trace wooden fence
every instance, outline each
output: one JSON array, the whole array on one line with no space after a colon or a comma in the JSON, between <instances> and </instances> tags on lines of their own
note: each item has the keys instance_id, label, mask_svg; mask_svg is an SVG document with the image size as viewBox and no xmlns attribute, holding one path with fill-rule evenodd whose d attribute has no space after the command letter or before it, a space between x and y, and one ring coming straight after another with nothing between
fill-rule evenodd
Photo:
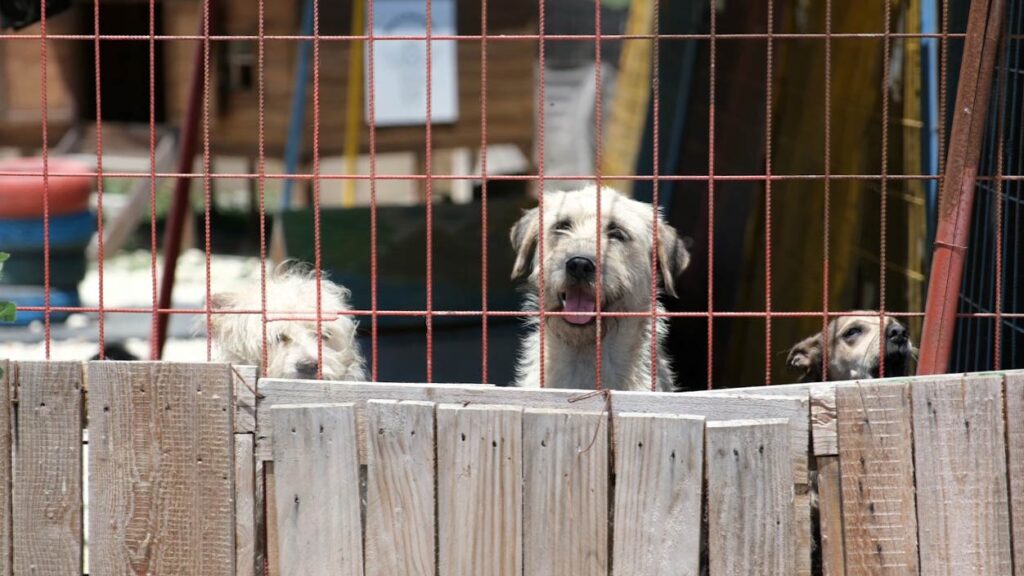
<instances>
[{"instance_id":1,"label":"wooden fence","mask_svg":"<svg viewBox=\"0 0 1024 576\"><path fill-rule=\"evenodd\" d=\"M349 384L256 379L254 369L221 364L0 362L0 574L67 575L87 573L114 574L454 575L689 574L913 574L1024 574L1024 373L1014 372L742 389L689 394L610 393L507 389L475 385Z\"/></svg>"}]
</instances>

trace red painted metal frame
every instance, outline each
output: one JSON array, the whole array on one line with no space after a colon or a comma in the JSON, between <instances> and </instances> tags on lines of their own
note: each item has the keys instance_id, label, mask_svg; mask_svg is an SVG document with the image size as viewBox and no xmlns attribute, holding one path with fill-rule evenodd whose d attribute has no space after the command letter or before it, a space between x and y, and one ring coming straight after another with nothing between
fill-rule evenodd
<instances>
[{"instance_id":1,"label":"red painted metal frame","mask_svg":"<svg viewBox=\"0 0 1024 576\"><path fill-rule=\"evenodd\" d=\"M968 242L978 166L988 109L993 75L1005 9L1005 0L973 0L971 7L951 134L930 277L918 367L918 374L936 374L947 372L953 341L964 262ZM996 177L997 187L1001 179Z\"/></svg>"},{"instance_id":2,"label":"red painted metal frame","mask_svg":"<svg viewBox=\"0 0 1024 576\"><path fill-rule=\"evenodd\" d=\"M546 42L554 41L590 42L594 49L594 131L602 135L602 46L606 41L647 40L652 42L653 173L649 175L602 174L602 138L595 139L594 174L558 175L559 180L598 182L597 206L601 204L600 182L611 180L652 181L654 205L658 205L661 182L698 182L706 184L707 286L706 311L660 313L653 303L659 289L656 276L651 277L652 308L644 312L601 311L600 282L596 299L596 318L634 317L703 319L707 324L707 388L714 387L715 319L760 318L765 320L765 384L771 383L773 319L821 317L823 331L831 320L851 313L829 309L829 271L831 182L844 180L879 181L881 192L880 315L907 318L925 317L918 372L928 374L947 370L956 318L996 318L996 348L992 354L998 366L1000 319L1024 316L1002 311L1002 237L997 233L997 301L995 313L961 313L956 310L976 181L994 180L998 197L1003 181L1023 180L1019 175L976 176L1006 0L973 0L966 34L949 33L948 0L942 3L941 33L894 32L891 0L886 0L883 32L836 32L833 23L833 0L825 0L824 32L782 33L775 32L775 0L768 0L766 31L757 33L724 33L719 30L717 1L709 0L708 34L661 34L659 17L661 1L655 0L652 34L603 34L601 0L595 1L593 34L547 34L546 0L537 0L537 34L488 34L488 0L481 0L481 34L441 35L432 33L432 0L426 0L426 29L423 35L375 37L373 1L369 2L365 34L321 35L319 1L315 0L313 36L265 34L264 0L258 0L258 35L218 35L210 26L217 21L218 0L204 0L197 35L156 35L156 1L149 0L149 34L121 35L99 34L100 2L93 2L94 35L48 34L44 9L39 34L0 33L0 41L37 41L40 48L44 207L45 305L23 309L44 312L46 357L51 353L51 314L57 312L98 313L101 354L105 335L105 315L112 313L152 314L151 357L160 358L171 314L204 314L208 332L215 313L210 307L210 210L216 180L257 179L259 196L261 308L230 313L261 315L265 351L270 309L266 294L267 270L266 181L286 178L311 181L313 194L315 250L314 264L318 279L321 267L320 187L323 180L368 181L370 190L371 309L344 312L371 317L371 378L379 378L378 319L397 316L424 318L426 330L426 381L434 381L434 319L440 317L480 317L481 326L481 381L488 382L489 318L537 316L541 350L546 344L545 318L565 315L545 308L544 233L538 238L540 301L537 312L488 309L488 181L531 181L538 189L539 229L544 230ZM100 42L148 41L150 69L149 86L150 163L148 172L109 171L104 168L102 115L97 113L97 169L85 175L97 177L99 202L99 306L57 307L50 305L49 218L48 178L72 175L48 170L47 40L91 40L96 52L94 67L97 111L101 110ZM888 173L889 125L882 121L881 174L833 174L832 169L832 44L839 39L878 39L884 43L882 117L888 119L892 42L931 38L940 40L940 118L945 113L949 40L964 40L964 54L949 147L945 144L946 122L939 121L940 175ZM432 75L426 74L425 168L422 174L378 174L375 120L374 44L399 40L424 40L429 64L435 41L477 42L481 46L480 176L433 174ZM104 179L149 177L151 222L156 222L157 179L176 179L163 245L163 272L157 275L158 247L155 226L151 227L152 308L107 307L104 296L102 231ZM824 166L822 174L776 174L772 167L774 43L786 39L821 40L824 48ZM772 196L774 183L811 180L824 182L823 281L821 311L807 312L777 310L772 301ZM497 175L488 173L488 43L512 41L538 42L536 133L537 172L531 175ZM660 174L660 42L672 40L705 40L709 55L708 174ZM763 313L716 309L714 294L716 185L721 182L763 183L765 188L765 297ZM720 43L731 41L765 42L765 165L763 174L721 174L716 172L716 80ZM368 57L369 174L320 174L320 47L322 42L366 42ZM940 217L925 312L897 312L886 309L887 190L891 183L936 180L942 184ZM313 42L313 160L310 174L267 173L265 131L265 52L268 42ZM217 41L257 41L258 173L212 173L210 141L211 45ZM399 180L422 182L426 193L426 301L425 310L381 310L378 297L378 181ZM481 180L481 310L436 310L434 304L433 202L435 181ZM196 49L176 172L156 171L155 45L167 41L194 42ZM207 304L202 308L174 308L171 299L185 219L190 216L189 189L194 178L203 181ZM338 314L325 312L318 288L315 310L286 318L316 322L318 332ZM651 331L651 389L657 378L657 336ZM595 387L601 390L601 332L597 331ZM597 223L597 277L601 278L601 221ZM202 134L202 172L192 171ZM540 383L545 387L545 354L540 354ZM655 232L651 265L655 268L658 238Z\"/></svg>"}]
</instances>

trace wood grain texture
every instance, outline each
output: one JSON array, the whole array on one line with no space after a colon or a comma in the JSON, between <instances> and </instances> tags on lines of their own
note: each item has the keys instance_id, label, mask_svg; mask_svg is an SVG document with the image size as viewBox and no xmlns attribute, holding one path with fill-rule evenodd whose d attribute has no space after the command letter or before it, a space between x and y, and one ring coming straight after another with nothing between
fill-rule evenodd
<instances>
[{"instance_id":1,"label":"wood grain texture","mask_svg":"<svg viewBox=\"0 0 1024 576\"><path fill-rule=\"evenodd\" d=\"M813 455L818 456L827 456L838 455L837 414L836 409L835 386L831 384L818 384L810 388L811 412L811 424Z\"/></svg>"},{"instance_id":2,"label":"wood grain texture","mask_svg":"<svg viewBox=\"0 0 1024 576\"><path fill-rule=\"evenodd\" d=\"M1015 576L1024 576L1024 418L1020 417L1024 414L1024 372L1006 372L1005 379L1008 471L1011 514L1013 559Z\"/></svg>"},{"instance_id":3,"label":"wood grain texture","mask_svg":"<svg viewBox=\"0 0 1024 576\"><path fill-rule=\"evenodd\" d=\"M82 572L82 444L81 409L82 365L76 362L19 362L16 372L16 385L18 402L13 450L14 463L13 486L13 561L15 574L52 575L64 576Z\"/></svg>"},{"instance_id":4,"label":"wood grain texture","mask_svg":"<svg viewBox=\"0 0 1024 576\"><path fill-rule=\"evenodd\" d=\"M256 417L256 397L255 393L258 375L258 370L256 366L242 365L233 365L234 415L234 432L239 433L255 433Z\"/></svg>"},{"instance_id":5,"label":"wood grain texture","mask_svg":"<svg viewBox=\"0 0 1024 576\"><path fill-rule=\"evenodd\" d=\"M953 376L943 381L913 383L914 428L921 570L922 574L1011 574L1011 548L1002 385L1002 375Z\"/></svg>"},{"instance_id":6,"label":"wood grain texture","mask_svg":"<svg viewBox=\"0 0 1024 576\"><path fill-rule=\"evenodd\" d=\"M89 421L90 553L91 570L96 574L184 573L229 574L235 573L234 458L232 375L228 364L182 364L166 362L103 362L87 364Z\"/></svg>"},{"instance_id":7,"label":"wood grain texture","mask_svg":"<svg viewBox=\"0 0 1024 576\"><path fill-rule=\"evenodd\" d=\"M252 434L235 434L235 536L236 576L256 576L259 572L256 562L257 537L256 520L256 493L254 447L254 439Z\"/></svg>"},{"instance_id":8,"label":"wood grain texture","mask_svg":"<svg viewBox=\"0 0 1024 576\"><path fill-rule=\"evenodd\" d=\"M581 397L580 391L544 389L523 389L476 385L436 385L323 382L295 380L260 379L257 418L257 456L262 459L271 459L272 427L268 425L267 418L271 406L320 402L353 402L361 420L366 401L373 399L406 400L468 405L507 405L531 408L567 409L598 412L606 409L604 398L596 395ZM613 413L685 414L705 417L709 421L744 419L787 419L790 427L790 441L795 484L807 484L808 443L810 436L809 400L806 392L799 395L773 395L700 393L612 392ZM361 462L365 462L364 444L361 438Z\"/></svg>"},{"instance_id":9,"label":"wood grain texture","mask_svg":"<svg viewBox=\"0 0 1024 576\"><path fill-rule=\"evenodd\" d=\"M820 538L823 576L842 576L846 575L843 536L842 507L841 499L839 458L835 456L818 456L817 461L817 482L818 490Z\"/></svg>"},{"instance_id":10,"label":"wood grain texture","mask_svg":"<svg viewBox=\"0 0 1024 576\"><path fill-rule=\"evenodd\" d=\"M274 423L274 464L279 564L280 574L359 576L363 574L362 529L360 510L359 466L356 449L356 425L354 409L351 404L320 404L273 408L271 417Z\"/></svg>"},{"instance_id":11,"label":"wood grain texture","mask_svg":"<svg viewBox=\"0 0 1024 576\"><path fill-rule=\"evenodd\" d=\"M795 573L794 497L787 421L782 420L710 422L706 426L707 461L709 576L749 574L779 575Z\"/></svg>"},{"instance_id":12,"label":"wood grain texture","mask_svg":"<svg viewBox=\"0 0 1024 576\"><path fill-rule=\"evenodd\" d=\"M368 428L366 532L366 575L371 576L434 575L436 543L435 530L435 427L434 404L423 402L369 401L366 410L366 424Z\"/></svg>"},{"instance_id":13,"label":"wood grain texture","mask_svg":"<svg viewBox=\"0 0 1024 576\"><path fill-rule=\"evenodd\" d=\"M12 571L12 561L11 557L12 541L11 527L12 521L12 428L10 388L10 383L14 381L11 370L15 368L14 364L9 364L7 360L0 360L0 576L9 576Z\"/></svg>"},{"instance_id":14,"label":"wood grain texture","mask_svg":"<svg viewBox=\"0 0 1024 576\"><path fill-rule=\"evenodd\" d=\"M621 414L614 418L615 476L613 554L612 575L617 576L643 575L652 576L697 576L700 572L701 517L703 469L704 419L698 416Z\"/></svg>"},{"instance_id":15,"label":"wood grain texture","mask_svg":"<svg viewBox=\"0 0 1024 576\"><path fill-rule=\"evenodd\" d=\"M444 576L518 576L522 575L522 516L523 512L522 425L522 408L477 406L463 407L443 405L437 407L437 457L438 475L439 575Z\"/></svg>"},{"instance_id":16,"label":"wood grain texture","mask_svg":"<svg viewBox=\"0 0 1024 576\"><path fill-rule=\"evenodd\" d=\"M276 484L273 461L263 462L264 470L264 490L266 515L265 519L266 533L266 560L267 576L280 576L280 555L278 541L278 534Z\"/></svg>"},{"instance_id":17,"label":"wood grain texture","mask_svg":"<svg viewBox=\"0 0 1024 576\"><path fill-rule=\"evenodd\" d=\"M909 389L906 381L886 383L868 382L836 386L836 394L842 510L846 569L850 574L916 574L918 565L917 534L917 518L915 510L914 471Z\"/></svg>"},{"instance_id":18,"label":"wood grain texture","mask_svg":"<svg viewBox=\"0 0 1024 576\"><path fill-rule=\"evenodd\" d=\"M608 574L609 446L607 414L543 409L526 409L523 415L523 557L524 574L556 574L570 576Z\"/></svg>"}]
</instances>

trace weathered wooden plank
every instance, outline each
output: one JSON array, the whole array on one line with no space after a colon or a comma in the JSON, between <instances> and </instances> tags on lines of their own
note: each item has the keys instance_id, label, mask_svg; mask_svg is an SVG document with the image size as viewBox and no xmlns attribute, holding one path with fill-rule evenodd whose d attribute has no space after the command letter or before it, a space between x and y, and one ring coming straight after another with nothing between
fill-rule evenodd
<instances>
[{"instance_id":1,"label":"weathered wooden plank","mask_svg":"<svg viewBox=\"0 0 1024 576\"><path fill-rule=\"evenodd\" d=\"M817 469L818 503L822 564L823 576L846 576L843 538L842 506L841 497L839 460L838 456L818 456L817 461Z\"/></svg>"},{"instance_id":2,"label":"weathered wooden plank","mask_svg":"<svg viewBox=\"0 0 1024 576\"><path fill-rule=\"evenodd\" d=\"M607 414L543 409L527 409L523 416L523 534L523 569L525 574L591 575L608 574L608 523L609 467Z\"/></svg>"},{"instance_id":3,"label":"weathered wooden plank","mask_svg":"<svg viewBox=\"0 0 1024 576\"><path fill-rule=\"evenodd\" d=\"M258 373L257 366L241 365L235 365L233 370L234 410L234 432L239 433L255 433L256 417L256 399L255 395Z\"/></svg>"},{"instance_id":4,"label":"weathered wooden plank","mask_svg":"<svg viewBox=\"0 0 1024 576\"><path fill-rule=\"evenodd\" d=\"M90 553L91 571L98 574L178 573L231 574L235 572L234 457L232 375L228 364L182 364L166 362L104 362L87 364L89 421Z\"/></svg>"},{"instance_id":5,"label":"weathered wooden plank","mask_svg":"<svg viewBox=\"0 0 1024 576\"><path fill-rule=\"evenodd\" d=\"M5 360L0 360L0 576L10 576L12 569L12 561L11 556L12 542L11 538L12 510L11 490L12 486L12 430L10 384L13 380L11 370L16 367Z\"/></svg>"},{"instance_id":6,"label":"weathered wooden plank","mask_svg":"<svg viewBox=\"0 0 1024 576\"><path fill-rule=\"evenodd\" d=\"M264 470L264 490L266 515L265 519L266 533L266 560L267 576L280 576L280 555L278 541L278 535L276 484L273 461L263 462Z\"/></svg>"},{"instance_id":7,"label":"weathered wooden plank","mask_svg":"<svg viewBox=\"0 0 1024 576\"><path fill-rule=\"evenodd\" d=\"M813 455L818 456L829 456L838 455L837 416L835 394L835 386L830 384L822 384L810 387L811 413L811 428L813 443Z\"/></svg>"},{"instance_id":8,"label":"weathered wooden plank","mask_svg":"<svg viewBox=\"0 0 1024 576\"><path fill-rule=\"evenodd\" d=\"M13 483L13 561L15 574L63 575L80 573L82 564L82 461L81 406L82 366L75 362L20 362L17 367L15 384L18 401L13 449L14 466Z\"/></svg>"},{"instance_id":9,"label":"weathered wooden plank","mask_svg":"<svg viewBox=\"0 0 1024 576\"><path fill-rule=\"evenodd\" d=\"M259 573L256 563L256 492L254 448L254 439L252 434L235 434L235 536L236 576L255 576Z\"/></svg>"},{"instance_id":10,"label":"weathered wooden plank","mask_svg":"<svg viewBox=\"0 0 1024 576\"><path fill-rule=\"evenodd\" d=\"M1010 526L1003 410L1002 375L950 376L946 381L914 382L912 392L918 503L919 536L921 572L925 574L1011 574Z\"/></svg>"},{"instance_id":11,"label":"weathered wooden plank","mask_svg":"<svg viewBox=\"0 0 1024 576\"><path fill-rule=\"evenodd\" d=\"M787 422L783 420L708 422L706 426L707 464L709 576L741 574L781 575L795 573L794 496Z\"/></svg>"},{"instance_id":12,"label":"weathered wooden plank","mask_svg":"<svg viewBox=\"0 0 1024 576\"><path fill-rule=\"evenodd\" d=\"M368 428L366 534L366 576L401 576L407 574L430 576L435 575L435 429L434 404L423 402L369 401L366 410L366 424Z\"/></svg>"},{"instance_id":13,"label":"weathered wooden plank","mask_svg":"<svg viewBox=\"0 0 1024 576\"><path fill-rule=\"evenodd\" d=\"M615 476L613 555L613 576L645 575L650 576L686 575L697 576L700 572L701 512L702 497L704 421L703 417L664 415L620 414L614 418Z\"/></svg>"},{"instance_id":14,"label":"weathered wooden plank","mask_svg":"<svg viewBox=\"0 0 1024 576\"><path fill-rule=\"evenodd\" d=\"M522 572L522 515L523 511L522 438L522 408L475 406L463 407L442 405L437 408L437 435L439 554L439 575L444 576L519 576Z\"/></svg>"},{"instance_id":15,"label":"weathered wooden plank","mask_svg":"<svg viewBox=\"0 0 1024 576\"><path fill-rule=\"evenodd\" d=\"M837 386L836 395L843 527L846 570L852 574L916 574L918 565L917 540L917 519L915 511L913 454L909 389L906 381L885 383L867 381L862 383Z\"/></svg>"},{"instance_id":16,"label":"weathered wooden plank","mask_svg":"<svg viewBox=\"0 0 1024 576\"><path fill-rule=\"evenodd\" d=\"M1020 417L1024 414L1024 372L1006 372L1005 379L1008 467L1009 471L1009 490L1011 509L1012 542L1015 576L1024 576L1024 418Z\"/></svg>"},{"instance_id":17,"label":"weathered wooden plank","mask_svg":"<svg viewBox=\"0 0 1024 576\"><path fill-rule=\"evenodd\" d=\"M273 408L271 417L275 429L274 444L276 457L274 462L279 570L281 574L359 576L363 575L362 530L360 512L359 470L356 449L355 413L351 404L328 405L319 404Z\"/></svg>"},{"instance_id":18,"label":"weathered wooden plank","mask_svg":"<svg viewBox=\"0 0 1024 576\"><path fill-rule=\"evenodd\" d=\"M545 389L525 389L472 385L434 385L325 382L294 380L260 379L257 418L257 456L262 459L271 459L272 430L267 421L268 408L273 406L319 402L354 402L360 419L367 400L375 399L405 400L467 405L479 404L520 406L530 408L567 409L585 411L606 411L606 400L600 395L581 395L578 391ZM794 477L795 484L807 484L807 450L810 434L809 401L807 395L768 395L709 393L687 393L613 392L611 404L614 413L686 414L705 417L708 421L743 419L783 418L789 421ZM360 439L361 462L365 462L364 441Z\"/></svg>"}]
</instances>

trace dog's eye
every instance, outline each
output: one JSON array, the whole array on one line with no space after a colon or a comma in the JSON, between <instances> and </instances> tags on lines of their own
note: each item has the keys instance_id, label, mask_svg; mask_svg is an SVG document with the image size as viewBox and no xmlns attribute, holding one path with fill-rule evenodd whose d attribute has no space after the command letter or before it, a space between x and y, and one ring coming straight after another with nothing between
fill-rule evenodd
<instances>
[{"instance_id":1,"label":"dog's eye","mask_svg":"<svg viewBox=\"0 0 1024 576\"><path fill-rule=\"evenodd\" d=\"M291 338L287 335L283 333L276 334L273 339L277 343L282 344L286 344L291 342Z\"/></svg>"},{"instance_id":2,"label":"dog's eye","mask_svg":"<svg viewBox=\"0 0 1024 576\"><path fill-rule=\"evenodd\" d=\"M610 224L608 227L608 235L609 239L624 242L630 240L629 236L626 231L614 224Z\"/></svg>"},{"instance_id":3,"label":"dog's eye","mask_svg":"<svg viewBox=\"0 0 1024 576\"><path fill-rule=\"evenodd\" d=\"M572 227L572 223L569 219L564 219L558 221L554 226L554 231L569 231Z\"/></svg>"},{"instance_id":4,"label":"dog's eye","mask_svg":"<svg viewBox=\"0 0 1024 576\"><path fill-rule=\"evenodd\" d=\"M852 339L858 336L862 333L862 327L855 326L846 330L843 335L843 338L848 339Z\"/></svg>"}]
</instances>

